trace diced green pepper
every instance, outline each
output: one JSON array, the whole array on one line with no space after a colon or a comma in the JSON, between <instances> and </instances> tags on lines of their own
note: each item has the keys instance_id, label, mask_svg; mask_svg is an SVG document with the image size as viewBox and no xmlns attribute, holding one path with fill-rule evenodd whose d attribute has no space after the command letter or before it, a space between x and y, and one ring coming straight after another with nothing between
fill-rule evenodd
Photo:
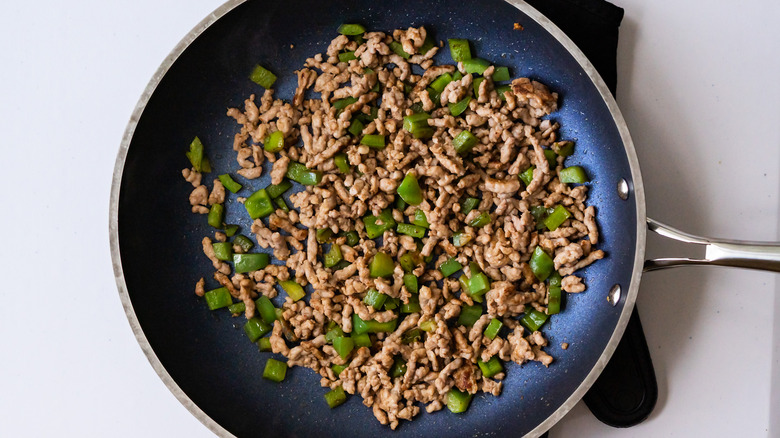
<instances>
[{"instance_id":1,"label":"diced green pepper","mask_svg":"<svg viewBox=\"0 0 780 438\"><path fill-rule=\"evenodd\" d=\"M555 169L557 165L557 156L558 156L553 150L549 149L544 149L543 154L544 152L545 158L546 158L551 169Z\"/></svg>"},{"instance_id":2,"label":"diced green pepper","mask_svg":"<svg viewBox=\"0 0 780 438\"><path fill-rule=\"evenodd\" d=\"M405 360L404 362L403 357L399 355L394 358L394 362L388 374L393 378L401 377L405 375L407 370L407 366Z\"/></svg>"},{"instance_id":3,"label":"diced green pepper","mask_svg":"<svg viewBox=\"0 0 780 438\"><path fill-rule=\"evenodd\" d=\"M406 201L402 198L402 197L398 196L395 199L395 209L396 209L403 212L406 208L408 205Z\"/></svg>"},{"instance_id":4,"label":"diced green pepper","mask_svg":"<svg viewBox=\"0 0 780 438\"><path fill-rule=\"evenodd\" d=\"M334 389L328 392L324 396L326 402L331 409L339 406L345 402L347 398L346 394L341 385Z\"/></svg>"},{"instance_id":5,"label":"diced green pepper","mask_svg":"<svg viewBox=\"0 0 780 438\"><path fill-rule=\"evenodd\" d=\"M343 260L343 257L341 249L339 245L334 243L331 246L329 251L323 256L324 266L326 268L331 268L338 264L339 262Z\"/></svg>"},{"instance_id":6,"label":"diced green pepper","mask_svg":"<svg viewBox=\"0 0 780 438\"><path fill-rule=\"evenodd\" d=\"M468 215L468 213L479 205L480 201L478 198L470 197L466 199L462 203L461 207L461 211L464 215Z\"/></svg>"},{"instance_id":7,"label":"diced green pepper","mask_svg":"<svg viewBox=\"0 0 780 438\"><path fill-rule=\"evenodd\" d=\"M469 41L466 39L448 39L448 43L450 50L451 57L454 62L461 62L466 61L472 59L472 57L469 45Z\"/></svg>"},{"instance_id":8,"label":"diced green pepper","mask_svg":"<svg viewBox=\"0 0 780 438\"><path fill-rule=\"evenodd\" d=\"M345 24L340 25L337 31L342 35L351 36L361 35L366 32L365 26L358 24L345 23Z\"/></svg>"},{"instance_id":9,"label":"diced green pepper","mask_svg":"<svg viewBox=\"0 0 780 438\"><path fill-rule=\"evenodd\" d=\"M413 173L409 172L404 178L397 188L397 192L404 201L411 205L419 205L423 200L423 194L416 177Z\"/></svg>"},{"instance_id":10,"label":"diced green pepper","mask_svg":"<svg viewBox=\"0 0 780 438\"><path fill-rule=\"evenodd\" d=\"M283 197L278 197L273 199L273 201L279 209L285 212L289 212L291 210L290 209Z\"/></svg>"},{"instance_id":11,"label":"diced green pepper","mask_svg":"<svg viewBox=\"0 0 780 438\"><path fill-rule=\"evenodd\" d=\"M337 109L338 110L342 110L358 101L358 99L354 97L346 97L332 102L332 107Z\"/></svg>"},{"instance_id":12,"label":"diced green pepper","mask_svg":"<svg viewBox=\"0 0 780 438\"><path fill-rule=\"evenodd\" d=\"M397 233L408 235L417 238L421 238L425 236L426 229L420 226L409 224L402 223L397 225Z\"/></svg>"},{"instance_id":13,"label":"diced green pepper","mask_svg":"<svg viewBox=\"0 0 780 438\"><path fill-rule=\"evenodd\" d=\"M326 243L330 241L333 235L333 231L329 228L323 228L321 229L317 229L315 233L315 237L317 242L321 244Z\"/></svg>"},{"instance_id":14,"label":"diced green pepper","mask_svg":"<svg viewBox=\"0 0 780 438\"><path fill-rule=\"evenodd\" d=\"M446 404L448 409L453 413L461 413L465 412L468 408L470 403L473 396L467 392L462 392L455 388L451 388L448 392L446 396Z\"/></svg>"},{"instance_id":15,"label":"diced green pepper","mask_svg":"<svg viewBox=\"0 0 780 438\"><path fill-rule=\"evenodd\" d=\"M477 145L479 141L471 132L467 130L462 130L452 141L453 147L458 154L464 154L469 152L473 147Z\"/></svg>"},{"instance_id":16,"label":"diced green pepper","mask_svg":"<svg viewBox=\"0 0 780 438\"><path fill-rule=\"evenodd\" d=\"M428 229L430 226L424 211L417 209L414 214L414 216L411 220L412 224Z\"/></svg>"},{"instance_id":17,"label":"diced green pepper","mask_svg":"<svg viewBox=\"0 0 780 438\"><path fill-rule=\"evenodd\" d=\"M579 166L572 166L562 169L559 173L559 178L562 183L584 183L589 182L589 179L583 168Z\"/></svg>"},{"instance_id":18,"label":"diced green pepper","mask_svg":"<svg viewBox=\"0 0 780 438\"><path fill-rule=\"evenodd\" d=\"M270 332L272 328L269 324L260 319L256 317L253 317L246 322L244 326L244 330L247 335L254 344L257 340L261 337Z\"/></svg>"},{"instance_id":19,"label":"diced green pepper","mask_svg":"<svg viewBox=\"0 0 780 438\"><path fill-rule=\"evenodd\" d=\"M480 272L476 274L472 272L471 277L468 282L470 294L472 297L484 295L486 293L490 290L490 282L488 278L484 273Z\"/></svg>"},{"instance_id":20,"label":"diced green pepper","mask_svg":"<svg viewBox=\"0 0 780 438\"><path fill-rule=\"evenodd\" d=\"M478 365L484 377L491 378L496 375L504 371L503 367L500 361L497 356L493 356L488 362L484 362L478 359Z\"/></svg>"},{"instance_id":21,"label":"diced green pepper","mask_svg":"<svg viewBox=\"0 0 780 438\"><path fill-rule=\"evenodd\" d=\"M273 131L265 140L264 145L264 149L268 152L274 153L279 151L284 148L284 134L280 131Z\"/></svg>"},{"instance_id":22,"label":"diced green pepper","mask_svg":"<svg viewBox=\"0 0 780 438\"><path fill-rule=\"evenodd\" d=\"M408 53L404 51L402 44L396 41L392 41L389 45L390 49L396 54L400 56L405 59L409 59L411 55Z\"/></svg>"},{"instance_id":23,"label":"diced green pepper","mask_svg":"<svg viewBox=\"0 0 780 438\"><path fill-rule=\"evenodd\" d=\"M228 242L217 242L212 244L214 251L215 255L218 260L227 261L232 260L232 244Z\"/></svg>"},{"instance_id":24,"label":"diced green pepper","mask_svg":"<svg viewBox=\"0 0 780 438\"><path fill-rule=\"evenodd\" d=\"M258 347L260 352L267 352L272 350L272 348L270 342L270 338L266 337L262 338L260 338L257 342Z\"/></svg>"},{"instance_id":25,"label":"diced green pepper","mask_svg":"<svg viewBox=\"0 0 780 438\"><path fill-rule=\"evenodd\" d=\"M427 122L430 117L430 115L424 112L420 112L404 117L403 126L404 129L412 134L416 139L430 138L435 131L434 128L430 127Z\"/></svg>"},{"instance_id":26,"label":"diced green pepper","mask_svg":"<svg viewBox=\"0 0 780 438\"><path fill-rule=\"evenodd\" d=\"M535 168L535 166L531 166L519 175L519 178L523 181L526 186L530 185L533 179L533 172Z\"/></svg>"},{"instance_id":27,"label":"diced green pepper","mask_svg":"<svg viewBox=\"0 0 780 438\"><path fill-rule=\"evenodd\" d=\"M549 286L556 286L561 287L562 277L557 271L555 271L548 277L547 281Z\"/></svg>"},{"instance_id":28,"label":"diced green pepper","mask_svg":"<svg viewBox=\"0 0 780 438\"><path fill-rule=\"evenodd\" d=\"M243 273L250 272L265 268L270 262L270 256L266 253L254 253L250 254L233 254L233 260L235 273Z\"/></svg>"},{"instance_id":29,"label":"diced green pepper","mask_svg":"<svg viewBox=\"0 0 780 438\"><path fill-rule=\"evenodd\" d=\"M496 318L493 318L490 322L486 328L483 333L485 337L492 340L496 337L503 326L503 322Z\"/></svg>"},{"instance_id":30,"label":"diced green pepper","mask_svg":"<svg viewBox=\"0 0 780 438\"><path fill-rule=\"evenodd\" d=\"M206 292L204 295L207 305L211 311L230 306L232 303L232 299L229 291L226 288L223 287Z\"/></svg>"},{"instance_id":31,"label":"diced green pepper","mask_svg":"<svg viewBox=\"0 0 780 438\"><path fill-rule=\"evenodd\" d=\"M482 306L479 304L469 306L467 305L462 307L461 312L459 316L458 323L464 326L471 327L481 317L483 310Z\"/></svg>"},{"instance_id":32,"label":"diced green pepper","mask_svg":"<svg viewBox=\"0 0 780 438\"><path fill-rule=\"evenodd\" d=\"M270 197L265 189L260 189L251 195L245 200L244 205L249 215L252 219L256 219L268 216L274 212L275 208Z\"/></svg>"},{"instance_id":33,"label":"diced green pepper","mask_svg":"<svg viewBox=\"0 0 780 438\"><path fill-rule=\"evenodd\" d=\"M496 67L493 74L492 78L494 82L501 82L510 80L510 75L508 67L502 66L500 67Z\"/></svg>"},{"instance_id":34,"label":"diced green pepper","mask_svg":"<svg viewBox=\"0 0 780 438\"><path fill-rule=\"evenodd\" d=\"M237 225L226 225L224 229L227 237L232 237L239 230L239 226Z\"/></svg>"},{"instance_id":35,"label":"diced green pepper","mask_svg":"<svg viewBox=\"0 0 780 438\"><path fill-rule=\"evenodd\" d=\"M570 141L561 141L553 143L552 148L559 156L566 157L573 155L575 146L574 142Z\"/></svg>"},{"instance_id":36,"label":"diced green pepper","mask_svg":"<svg viewBox=\"0 0 780 438\"><path fill-rule=\"evenodd\" d=\"M213 204L210 209L208 214L207 221L209 225L215 228L221 229L223 225L224 213L224 206L221 204Z\"/></svg>"},{"instance_id":37,"label":"diced green pepper","mask_svg":"<svg viewBox=\"0 0 780 438\"><path fill-rule=\"evenodd\" d=\"M257 64L253 70L250 75L250 79L257 84L266 89L271 88L275 82L277 78L277 76L262 66Z\"/></svg>"},{"instance_id":38,"label":"diced green pepper","mask_svg":"<svg viewBox=\"0 0 780 438\"><path fill-rule=\"evenodd\" d=\"M462 247L469 243L473 238L473 236L463 231L458 231L453 234L452 242L455 247Z\"/></svg>"},{"instance_id":39,"label":"diced green pepper","mask_svg":"<svg viewBox=\"0 0 780 438\"><path fill-rule=\"evenodd\" d=\"M544 221L544 225L551 231L555 230L568 219L571 215L567 209L561 205L557 205L551 213L547 217Z\"/></svg>"},{"instance_id":40,"label":"diced green pepper","mask_svg":"<svg viewBox=\"0 0 780 438\"><path fill-rule=\"evenodd\" d=\"M396 222L393 218L391 210L387 209L382 212L379 216L375 216L371 215L367 216L362 219L365 225L365 230L367 235L371 240L380 236L387 230L390 230L396 226Z\"/></svg>"},{"instance_id":41,"label":"diced green pepper","mask_svg":"<svg viewBox=\"0 0 780 438\"><path fill-rule=\"evenodd\" d=\"M384 149L386 146L386 140L384 135L370 134L368 135L364 135L361 139L360 143L374 149Z\"/></svg>"},{"instance_id":42,"label":"diced green pepper","mask_svg":"<svg viewBox=\"0 0 780 438\"><path fill-rule=\"evenodd\" d=\"M479 228L484 226L490 223L491 219L490 214L486 211L482 211L477 215L469 222L469 226Z\"/></svg>"},{"instance_id":43,"label":"diced green pepper","mask_svg":"<svg viewBox=\"0 0 780 438\"><path fill-rule=\"evenodd\" d=\"M374 320L364 321L357 314L353 314L353 331L357 334L369 333L392 332L395 330L398 322L397 318L387 322L381 323Z\"/></svg>"},{"instance_id":44,"label":"diced green pepper","mask_svg":"<svg viewBox=\"0 0 780 438\"><path fill-rule=\"evenodd\" d=\"M372 343L369 334L367 333L358 334L353 331L351 335L356 347L371 347Z\"/></svg>"},{"instance_id":45,"label":"diced green pepper","mask_svg":"<svg viewBox=\"0 0 780 438\"><path fill-rule=\"evenodd\" d=\"M422 45L419 50L419 53L423 55L427 54L431 49L435 47L436 43L432 37L430 33L428 33Z\"/></svg>"},{"instance_id":46,"label":"diced green pepper","mask_svg":"<svg viewBox=\"0 0 780 438\"><path fill-rule=\"evenodd\" d=\"M354 246L358 244L359 242L359 236L357 232L353 230L349 231L348 231L340 233L340 236L344 236L346 238L346 242L345 243L350 246Z\"/></svg>"},{"instance_id":47,"label":"diced green pepper","mask_svg":"<svg viewBox=\"0 0 780 438\"><path fill-rule=\"evenodd\" d=\"M473 80L472 85L475 98L479 98L480 93L479 91L481 83L486 79L482 77L478 77Z\"/></svg>"},{"instance_id":48,"label":"diced green pepper","mask_svg":"<svg viewBox=\"0 0 780 438\"><path fill-rule=\"evenodd\" d=\"M419 292L418 281L418 277L412 274L404 274L403 279L403 283L404 285L410 293L416 294Z\"/></svg>"},{"instance_id":49,"label":"diced green pepper","mask_svg":"<svg viewBox=\"0 0 780 438\"><path fill-rule=\"evenodd\" d=\"M331 366L331 368L336 376L338 377L343 370L344 370L349 366L345 364L343 365L335 365Z\"/></svg>"},{"instance_id":50,"label":"diced green pepper","mask_svg":"<svg viewBox=\"0 0 780 438\"><path fill-rule=\"evenodd\" d=\"M382 252L377 252L374 256L369 265L370 276L375 278L378 277L387 277L392 275L394 270L395 264L392 258L388 255Z\"/></svg>"},{"instance_id":51,"label":"diced green pepper","mask_svg":"<svg viewBox=\"0 0 780 438\"><path fill-rule=\"evenodd\" d=\"M426 332L431 332L435 331L437 326L435 321L433 320L428 320L421 322L419 325L420 329Z\"/></svg>"},{"instance_id":52,"label":"diced green pepper","mask_svg":"<svg viewBox=\"0 0 780 438\"><path fill-rule=\"evenodd\" d=\"M396 298L389 298L385 301L384 308L386 310L392 310L396 309L399 305L400 303L400 299Z\"/></svg>"},{"instance_id":53,"label":"diced green pepper","mask_svg":"<svg viewBox=\"0 0 780 438\"><path fill-rule=\"evenodd\" d=\"M270 198L277 198L292 187L292 183L288 180L284 180L279 184L272 184L266 187L265 189Z\"/></svg>"},{"instance_id":54,"label":"diced green pepper","mask_svg":"<svg viewBox=\"0 0 780 438\"><path fill-rule=\"evenodd\" d=\"M541 326L545 323L548 318L548 315L531 308L530 310L527 309L524 316L521 319L521 323L533 332L538 331Z\"/></svg>"},{"instance_id":55,"label":"diced green pepper","mask_svg":"<svg viewBox=\"0 0 780 438\"><path fill-rule=\"evenodd\" d=\"M288 165L288 168L285 176L288 178L301 184L310 186L317 185L322 181L322 172L320 171L307 169L307 167L300 163L291 161Z\"/></svg>"},{"instance_id":56,"label":"diced green pepper","mask_svg":"<svg viewBox=\"0 0 780 438\"><path fill-rule=\"evenodd\" d=\"M499 97L502 101L506 101L506 94L504 93L511 92L511 86L507 85L502 85L497 87L496 86L495 90Z\"/></svg>"},{"instance_id":57,"label":"diced green pepper","mask_svg":"<svg viewBox=\"0 0 780 438\"><path fill-rule=\"evenodd\" d=\"M373 288L366 293L366 295L362 301L368 306L372 306L376 310L381 309L387 299L387 295L384 294Z\"/></svg>"},{"instance_id":58,"label":"diced green pepper","mask_svg":"<svg viewBox=\"0 0 780 438\"><path fill-rule=\"evenodd\" d=\"M338 324L331 320L328 325L328 329L325 335L326 340L332 344L335 338L344 336L343 330Z\"/></svg>"},{"instance_id":59,"label":"diced green pepper","mask_svg":"<svg viewBox=\"0 0 780 438\"><path fill-rule=\"evenodd\" d=\"M243 186L232 179L232 177L228 174L223 174L218 176L220 181L224 187L233 193L237 193Z\"/></svg>"},{"instance_id":60,"label":"diced green pepper","mask_svg":"<svg viewBox=\"0 0 780 438\"><path fill-rule=\"evenodd\" d=\"M256 307L260 316L265 323L271 324L277 319L276 314L276 308L267 296L260 296L255 302Z\"/></svg>"},{"instance_id":61,"label":"diced green pepper","mask_svg":"<svg viewBox=\"0 0 780 438\"><path fill-rule=\"evenodd\" d=\"M472 98L470 96L466 96L466 97L459 101L455 103L448 103L448 107L452 116L456 117L462 114L467 109L470 102Z\"/></svg>"},{"instance_id":62,"label":"diced green pepper","mask_svg":"<svg viewBox=\"0 0 780 438\"><path fill-rule=\"evenodd\" d=\"M210 166L208 161L205 157L204 152L204 147L200 139L196 136L189 146L189 151L185 153L195 171L200 172L210 172Z\"/></svg>"},{"instance_id":63,"label":"diced green pepper","mask_svg":"<svg viewBox=\"0 0 780 438\"><path fill-rule=\"evenodd\" d=\"M272 358L269 358L264 369L263 376L265 378L277 382L277 383L283 381L286 375L286 372L288 367L286 363L276 360Z\"/></svg>"},{"instance_id":64,"label":"diced green pepper","mask_svg":"<svg viewBox=\"0 0 780 438\"><path fill-rule=\"evenodd\" d=\"M333 341L333 347L342 359L346 359L354 348L354 340L350 337L336 337Z\"/></svg>"},{"instance_id":65,"label":"diced green pepper","mask_svg":"<svg viewBox=\"0 0 780 438\"><path fill-rule=\"evenodd\" d=\"M250 239L243 235L237 235L233 240L233 244L241 247L242 251L246 253L253 248L254 244Z\"/></svg>"},{"instance_id":66,"label":"diced green pepper","mask_svg":"<svg viewBox=\"0 0 780 438\"><path fill-rule=\"evenodd\" d=\"M412 313L417 313L422 311L421 306L419 302L419 299L417 295L413 295L409 297L408 303L403 303L400 309L401 313L409 314Z\"/></svg>"},{"instance_id":67,"label":"diced green pepper","mask_svg":"<svg viewBox=\"0 0 780 438\"><path fill-rule=\"evenodd\" d=\"M297 301L301 299L305 296L305 292L303 287L296 282L292 280L285 281L279 281L278 283L287 294L293 301Z\"/></svg>"},{"instance_id":68,"label":"diced green pepper","mask_svg":"<svg viewBox=\"0 0 780 438\"><path fill-rule=\"evenodd\" d=\"M351 170L346 153L339 153L334 156L334 163L341 173L345 174L349 174Z\"/></svg>"},{"instance_id":69,"label":"diced green pepper","mask_svg":"<svg viewBox=\"0 0 780 438\"><path fill-rule=\"evenodd\" d=\"M462 264L454 258L450 258L442 263L439 267L440 272L446 277L448 277L458 271L462 269Z\"/></svg>"},{"instance_id":70,"label":"diced green pepper","mask_svg":"<svg viewBox=\"0 0 780 438\"><path fill-rule=\"evenodd\" d=\"M346 51L348 52L339 53L338 56L339 62L349 62L349 61L357 59L354 51Z\"/></svg>"},{"instance_id":71,"label":"diced green pepper","mask_svg":"<svg viewBox=\"0 0 780 438\"><path fill-rule=\"evenodd\" d=\"M418 253L407 252L399 257L399 262L404 271L410 274L422 261Z\"/></svg>"},{"instance_id":72,"label":"diced green pepper","mask_svg":"<svg viewBox=\"0 0 780 438\"><path fill-rule=\"evenodd\" d=\"M232 315L240 314L244 313L246 309L246 306L244 302L238 302L232 304L228 306L228 310Z\"/></svg>"},{"instance_id":73,"label":"diced green pepper","mask_svg":"<svg viewBox=\"0 0 780 438\"><path fill-rule=\"evenodd\" d=\"M554 286L550 285L548 289L548 293L547 314L550 315L557 314L561 311L562 291L560 286Z\"/></svg>"},{"instance_id":74,"label":"diced green pepper","mask_svg":"<svg viewBox=\"0 0 780 438\"><path fill-rule=\"evenodd\" d=\"M452 76L448 73L444 73L430 83L430 87L436 91L436 92L441 93L450 82L452 82Z\"/></svg>"},{"instance_id":75,"label":"diced green pepper","mask_svg":"<svg viewBox=\"0 0 780 438\"><path fill-rule=\"evenodd\" d=\"M479 74L483 74L486 69L490 66L489 62L483 59L475 58L463 61L463 68L466 73Z\"/></svg>"},{"instance_id":76,"label":"diced green pepper","mask_svg":"<svg viewBox=\"0 0 780 438\"><path fill-rule=\"evenodd\" d=\"M353 119L348 130L353 136L358 137L360 136L365 126L364 125L359 119L355 118L356 119ZM344 157L346 158L346 156L344 153Z\"/></svg>"},{"instance_id":77,"label":"diced green pepper","mask_svg":"<svg viewBox=\"0 0 780 438\"><path fill-rule=\"evenodd\" d=\"M529 262L530 267L536 277L541 281L546 280L554 270L554 266L553 259L539 246L537 246L534 251Z\"/></svg>"},{"instance_id":78,"label":"diced green pepper","mask_svg":"<svg viewBox=\"0 0 780 438\"><path fill-rule=\"evenodd\" d=\"M420 340L423 334L422 330L418 328L414 328L404 333L401 337L401 343L407 345L416 342ZM414 313L412 312L406 312L409 313Z\"/></svg>"}]
</instances>

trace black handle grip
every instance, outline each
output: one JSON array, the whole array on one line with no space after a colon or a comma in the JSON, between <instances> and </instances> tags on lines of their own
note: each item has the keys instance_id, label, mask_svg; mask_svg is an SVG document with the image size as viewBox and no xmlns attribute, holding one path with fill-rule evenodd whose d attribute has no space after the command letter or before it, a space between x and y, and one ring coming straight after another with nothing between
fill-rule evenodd
<instances>
[{"instance_id":1,"label":"black handle grip","mask_svg":"<svg viewBox=\"0 0 780 438\"><path fill-rule=\"evenodd\" d=\"M648 417L655 406L658 395L658 388L649 351L636 307L632 314L624 335L609 362L600 376L583 399L596 418L613 427L630 427L640 423Z\"/></svg>"}]
</instances>

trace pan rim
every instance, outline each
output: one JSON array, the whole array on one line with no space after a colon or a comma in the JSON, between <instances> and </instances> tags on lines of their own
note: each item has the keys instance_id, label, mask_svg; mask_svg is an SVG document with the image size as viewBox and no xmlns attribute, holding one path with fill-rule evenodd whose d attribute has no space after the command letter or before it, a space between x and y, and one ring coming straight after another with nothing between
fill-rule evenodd
<instances>
[{"instance_id":1,"label":"pan rim","mask_svg":"<svg viewBox=\"0 0 780 438\"><path fill-rule=\"evenodd\" d=\"M586 377L564 403L531 431L525 436L538 436L549 429L569 412L581 399L603 371L622 337L634 307L641 279L646 247L646 210L644 186L634 145L627 126L614 98L599 73L578 47L550 20L523 0L504 0L536 22L555 38L577 62L594 85L611 114L623 144L631 174L630 193L635 197L637 226L636 231L636 247L630 284L624 298L622 311L611 337L595 364ZM117 289L127 318L136 340L151 365L165 385L183 406L210 430L220 437L231 437L235 436L213 419L188 397L165 368L151 346L143 331L130 299L121 261L118 230L119 196L124 168L130 144L141 116L154 92L167 72L180 56L207 28L247 0L228 0L208 15L183 37L162 62L148 83L134 109L124 133L117 155L112 180L109 208L109 232L110 250Z\"/></svg>"}]
</instances>

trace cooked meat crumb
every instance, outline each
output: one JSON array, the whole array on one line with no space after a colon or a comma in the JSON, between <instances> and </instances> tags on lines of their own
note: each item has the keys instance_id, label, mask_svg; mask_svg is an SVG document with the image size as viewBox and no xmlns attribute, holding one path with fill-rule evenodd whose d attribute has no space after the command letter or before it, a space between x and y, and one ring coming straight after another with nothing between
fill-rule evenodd
<instances>
[{"instance_id":1,"label":"cooked meat crumb","mask_svg":"<svg viewBox=\"0 0 780 438\"><path fill-rule=\"evenodd\" d=\"M297 87L290 102L275 98L273 89L266 90L258 101L254 95L226 113L240 126L232 141L238 174L250 180L261 177L265 160L272 184L283 183L288 170L298 163L321 174L321 182L290 195L290 212L278 210L252 223L250 230L260 248L272 251L277 263L256 271L231 276L231 265L217 259L212 240L204 236L201 248L215 269L214 279L245 305L245 318L254 317L257 296L276 297L276 283L291 280L306 288L308 298L295 301L287 295L269 338L272 352L286 356L289 366L308 367L320 375L323 387L342 387L347 393L360 395L379 421L393 429L416 416L424 403L426 412L441 410L451 389L500 395L505 372L486 378L477 363L494 357L519 364L534 360L548 367L554 359L544 350L549 343L541 331L528 331L517 319L530 310L546 311L549 286L534 275L532 255L538 246L552 258L565 292L583 292L586 286L574 272L607 255L594 247L600 238L594 207L586 206L588 186L569 187L558 179L564 157L548 158L561 125L546 117L558 109L558 95L540 82L520 76L500 97L492 78L495 67L485 69L475 95L461 115L453 116L448 107L473 94L476 75L465 72L462 65L435 65L432 58L443 44L421 53L429 33L422 27L391 32L367 32L360 42L341 34L297 71ZM202 183L202 175L193 169L182 169L182 177L194 187L188 199L194 213L208 213L208 205L224 204L227 194L219 180L214 180L211 191ZM347 336L364 326L361 320L384 327L369 334L370 346L355 348L343 359L329 340L339 328ZM483 274L490 281L483 295L482 314L468 327L458 321L479 298L466 290L476 274ZM404 126L404 117L423 111L429 112L425 135L413 135ZM552 208L561 205L571 216L552 232L541 223ZM419 205L399 205L398 194L407 189L409 176L417 178ZM421 214L427 223L422 237L398 233L389 218L399 224L418 223ZM276 154L265 151L261 145L269 134L281 130L286 147ZM469 153L457 152L455 138L467 130L476 141ZM461 264L464 277L444 276L439 267L451 258ZM504 323L506 333L490 339L483 334L494 318ZM430 85L445 73L454 77L437 95ZM385 256L394 262L380 278L376 278L376 262ZM360 144L365 135L383 136L385 148ZM382 294L385 305L374 308L367 295ZM518 177L533 165L532 179L526 186ZM356 59L340 63L339 54L353 51ZM194 288L198 297L204 294L205 280L201 278ZM469 213L463 212L466 198L477 198ZM402 362L407 370L395 376L391 371ZM410 55L406 60L393 51L399 46ZM215 240L230 241L224 233L217 232ZM377 226L380 240L368 238ZM306 98L310 87L319 97ZM335 365L346 367L337 376Z\"/></svg>"}]
</instances>

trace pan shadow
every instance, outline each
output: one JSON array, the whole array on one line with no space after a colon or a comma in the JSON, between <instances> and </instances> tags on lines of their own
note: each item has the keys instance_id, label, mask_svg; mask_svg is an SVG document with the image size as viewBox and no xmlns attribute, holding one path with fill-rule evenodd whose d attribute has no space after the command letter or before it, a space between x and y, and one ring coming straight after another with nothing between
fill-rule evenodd
<instances>
[{"instance_id":1,"label":"pan shadow","mask_svg":"<svg viewBox=\"0 0 780 438\"><path fill-rule=\"evenodd\" d=\"M686 115L674 101L675 95L664 94L665 106L648 105L649 100L640 94L647 91L647 85L636 81L634 55L641 30L634 19L626 16L621 27L618 51L618 102L632 135L641 167L646 195L648 216L694 234L706 231L711 220L705 215L701 199L695 196L692 188L697 184L686 168L685 162L695 161L697 157L687 157L681 161L681 154L697 154L696 148L681 149L679 145L680 137L696 143L695 132L684 128L693 120L686 120ZM668 376L672 374L688 342L687 335L696 324L702 310L696 305L708 285L708 278L704 269L684 269L649 273L643 276L637 303L656 374L659 391L657 404L649 420L661 415L669 397L670 388ZM670 256L698 256L690 253L690 248L650 233L648 237L646 258ZM651 65L642 67L655 71L643 70L642 77L653 77L655 84L670 83L674 78L664 76L663 71ZM678 129L668 129L663 120L672 120Z\"/></svg>"}]
</instances>

